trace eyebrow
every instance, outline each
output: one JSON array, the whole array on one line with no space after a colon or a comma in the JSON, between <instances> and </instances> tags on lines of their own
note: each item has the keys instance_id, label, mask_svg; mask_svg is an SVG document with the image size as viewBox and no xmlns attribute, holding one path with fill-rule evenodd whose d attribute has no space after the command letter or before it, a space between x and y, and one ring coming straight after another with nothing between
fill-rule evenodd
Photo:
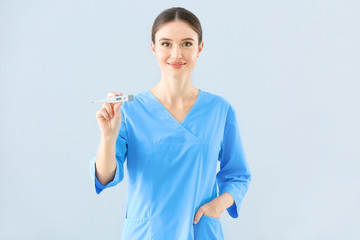
<instances>
[{"instance_id":1,"label":"eyebrow","mask_svg":"<svg viewBox=\"0 0 360 240\"><path fill-rule=\"evenodd\" d=\"M182 41L187 40L196 41L192 38L186 38L182 39ZM170 40L171 42L171 39L167 38L163 38L159 39L159 41L164 40Z\"/></svg>"}]
</instances>

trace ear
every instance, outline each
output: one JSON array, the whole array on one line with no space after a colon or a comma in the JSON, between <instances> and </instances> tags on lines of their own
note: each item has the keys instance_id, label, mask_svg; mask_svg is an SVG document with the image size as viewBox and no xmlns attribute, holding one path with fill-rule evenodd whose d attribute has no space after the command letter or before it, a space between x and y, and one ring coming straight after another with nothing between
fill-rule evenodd
<instances>
[{"instance_id":1,"label":"ear","mask_svg":"<svg viewBox=\"0 0 360 240\"><path fill-rule=\"evenodd\" d=\"M154 43L152 41L150 42L152 53L153 51L154 56L156 56L156 52Z\"/></svg>"},{"instance_id":2,"label":"ear","mask_svg":"<svg viewBox=\"0 0 360 240\"><path fill-rule=\"evenodd\" d=\"M199 48L197 57L198 57L203 48L204 44L203 40L199 46Z\"/></svg>"}]
</instances>

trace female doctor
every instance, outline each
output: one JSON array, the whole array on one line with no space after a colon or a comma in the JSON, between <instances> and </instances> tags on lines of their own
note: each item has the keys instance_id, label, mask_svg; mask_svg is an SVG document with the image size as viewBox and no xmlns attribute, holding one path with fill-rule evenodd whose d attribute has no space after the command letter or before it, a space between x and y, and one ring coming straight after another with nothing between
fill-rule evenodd
<instances>
[{"instance_id":1,"label":"female doctor","mask_svg":"<svg viewBox=\"0 0 360 240\"><path fill-rule=\"evenodd\" d=\"M242 146L235 110L227 100L222 97L192 86L192 72L204 45L202 38L202 30L199 20L192 12L180 7L175 7L162 11L153 22L151 40L151 48L161 70L161 78L157 85L136 95L133 102L104 103L101 109L95 113L101 133L101 140L97 151L90 162L90 173L94 180L97 194L121 182L124 177L124 165L126 160L128 198L122 234L122 239L157 239L224 239L219 216L226 210L233 219L238 217L241 203L251 181L250 172ZM122 93L111 92L106 97L122 96ZM218 161L221 169L216 173Z\"/></svg>"}]
</instances>

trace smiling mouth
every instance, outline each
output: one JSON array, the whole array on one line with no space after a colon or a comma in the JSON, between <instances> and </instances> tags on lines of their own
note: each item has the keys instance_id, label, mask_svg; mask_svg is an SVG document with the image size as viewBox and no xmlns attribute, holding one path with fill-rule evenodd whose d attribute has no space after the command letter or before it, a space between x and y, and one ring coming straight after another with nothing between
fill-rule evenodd
<instances>
[{"instance_id":1,"label":"smiling mouth","mask_svg":"<svg viewBox=\"0 0 360 240\"><path fill-rule=\"evenodd\" d=\"M168 65L175 69L180 69L184 67L186 63L167 63Z\"/></svg>"},{"instance_id":2,"label":"smiling mouth","mask_svg":"<svg viewBox=\"0 0 360 240\"><path fill-rule=\"evenodd\" d=\"M177 62L175 63L167 63L168 65L172 65L179 66L184 65L187 63L182 63L178 62L180 63Z\"/></svg>"}]
</instances>

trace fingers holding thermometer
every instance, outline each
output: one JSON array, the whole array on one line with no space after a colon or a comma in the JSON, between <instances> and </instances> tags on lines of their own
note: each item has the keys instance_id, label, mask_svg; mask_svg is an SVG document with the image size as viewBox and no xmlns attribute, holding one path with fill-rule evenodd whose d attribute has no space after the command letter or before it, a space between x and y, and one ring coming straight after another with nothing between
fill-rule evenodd
<instances>
[{"instance_id":1,"label":"fingers holding thermometer","mask_svg":"<svg viewBox=\"0 0 360 240\"><path fill-rule=\"evenodd\" d=\"M100 110L97 111L96 114L98 122L99 127L103 135L107 137L109 136L113 137L117 137L118 132L120 129L121 120L122 116L121 115L120 108L123 103L124 102L111 103L105 102ZM107 98L111 98L117 96L121 96L124 94L120 93L118 94L114 92L112 92L107 95Z\"/></svg>"},{"instance_id":2,"label":"fingers holding thermometer","mask_svg":"<svg viewBox=\"0 0 360 240\"><path fill-rule=\"evenodd\" d=\"M104 117L108 120L112 118L113 118L114 112L113 107L114 109L114 104L112 103L106 103L106 101L103 105L103 113ZM107 98L111 98L118 95L119 94L117 94L113 92L107 95Z\"/></svg>"}]
</instances>

